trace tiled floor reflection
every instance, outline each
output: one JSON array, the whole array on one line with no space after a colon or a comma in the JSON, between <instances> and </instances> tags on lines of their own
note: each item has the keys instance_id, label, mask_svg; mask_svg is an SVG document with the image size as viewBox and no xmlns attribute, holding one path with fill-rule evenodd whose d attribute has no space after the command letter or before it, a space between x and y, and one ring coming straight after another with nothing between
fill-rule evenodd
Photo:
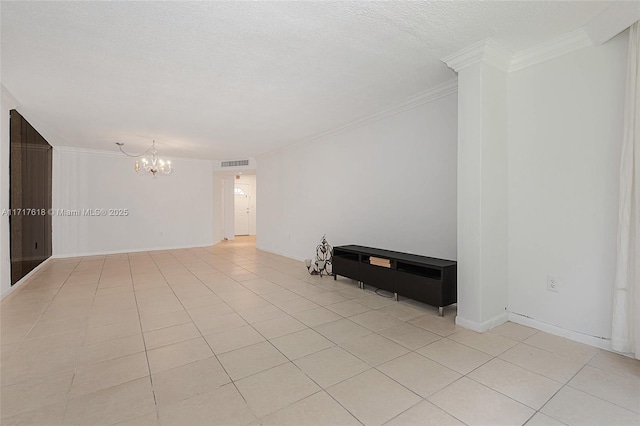
<instances>
[{"instance_id":1,"label":"tiled floor reflection","mask_svg":"<svg viewBox=\"0 0 640 426\"><path fill-rule=\"evenodd\" d=\"M256 425L439 425L450 424L495 425L501 424L640 425L640 362L511 323L481 335L454 325L455 307L448 307L442 319L435 308L406 301L397 302L357 288L356 282L343 278L309 276L301 262L257 250L253 238L241 238L211 247L54 260L1 304L1 425Z\"/></svg>"}]
</instances>

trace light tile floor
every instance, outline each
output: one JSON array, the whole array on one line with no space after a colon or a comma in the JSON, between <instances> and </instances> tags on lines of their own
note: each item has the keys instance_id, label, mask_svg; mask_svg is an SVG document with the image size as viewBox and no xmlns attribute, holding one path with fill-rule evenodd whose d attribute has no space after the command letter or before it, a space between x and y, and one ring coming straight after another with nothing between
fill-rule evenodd
<instances>
[{"instance_id":1,"label":"light tile floor","mask_svg":"<svg viewBox=\"0 0 640 426\"><path fill-rule=\"evenodd\" d=\"M526 425L640 425L640 362L508 322L482 335L455 326L455 306L445 309L445 318L438 318L436 309L410 300L393 301L357 287L351 279L309 276L302 263L255 249L255 239L243 238L211 247L52 260L25 285L1 303L1 425L9 425L243 425L412 425L417 424Z\"/></svg>"}]
</instances>

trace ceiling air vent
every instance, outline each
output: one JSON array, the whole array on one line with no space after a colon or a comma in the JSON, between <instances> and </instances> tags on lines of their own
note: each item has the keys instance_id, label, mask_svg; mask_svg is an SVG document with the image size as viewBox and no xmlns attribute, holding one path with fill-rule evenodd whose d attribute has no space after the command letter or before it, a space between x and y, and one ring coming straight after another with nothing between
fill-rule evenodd
<instances>
[{"instance_id":1,"label":"ceiling air vent","mask_svg":"<svg viewBox=\"0 0 640 426\"><path fill-rule=\"evenodd\" d=\"M248 166L249 164L249 160L236 160L232 161L222 161L221 163L221 167L229 167Z\"/></svg>"}]
</instances>

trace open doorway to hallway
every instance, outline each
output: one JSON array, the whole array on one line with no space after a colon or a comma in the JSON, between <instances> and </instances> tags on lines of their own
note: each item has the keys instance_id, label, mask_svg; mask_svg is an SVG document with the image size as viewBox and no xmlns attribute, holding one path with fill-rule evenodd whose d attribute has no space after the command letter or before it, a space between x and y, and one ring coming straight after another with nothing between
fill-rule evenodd
<instances>
[{"instance_id":1,"label":"open doorway to hallway","mask_svg":"<svg viewBox=\"0 0 640 426\"><path fill-rule=\"evenodd\" d=\"M213 186L214 190L213 199L213 238L214 242L234 240L236 235L256 236L257 208L257 177L255 168L245 168L247 169L214 170L213 177Z\"/></svg>"}]
</instances>

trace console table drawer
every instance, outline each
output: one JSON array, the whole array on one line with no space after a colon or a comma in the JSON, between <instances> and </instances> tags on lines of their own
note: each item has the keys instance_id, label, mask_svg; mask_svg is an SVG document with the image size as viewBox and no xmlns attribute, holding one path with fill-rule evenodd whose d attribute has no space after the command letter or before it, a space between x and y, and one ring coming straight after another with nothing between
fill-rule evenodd
<instances>
[{"instance_id":1,"label":"console table drawer","mask_svg":"<svg viewBox=\"0 0 640 426\"><path fill-rule=\"evenodd\" d=\"M363 283L385 290L392 292L395 292L394 280L395 272L393 269L369 264L370 263L361 262L359 266L360 268L360 279Z\"/></svg>"},{"instance_id":2,"label":"console table drawer","mask_svg":"<svg viewBox=\"0 0 640 426\"><path fill-rule=\"evenodd\" d=\"M359 262L358 260L354 260L339 256L334 255L332 259L332 271L334 275L339 275L347 277L355 280L359 280L359 274L358 270Z\"/></svg>"},{"instance_id":3,"label":"console table drawer","mask_svg":"<svg viewBox=\"0 0 640 426\"><path fill-rule=\"evenodd\" d=\"M396 276L396 292L404 296L419 301L435 306L443 306L442 300L443 296L442 281L401 271L397 271Z\"/></svg>"}]
</instances>

